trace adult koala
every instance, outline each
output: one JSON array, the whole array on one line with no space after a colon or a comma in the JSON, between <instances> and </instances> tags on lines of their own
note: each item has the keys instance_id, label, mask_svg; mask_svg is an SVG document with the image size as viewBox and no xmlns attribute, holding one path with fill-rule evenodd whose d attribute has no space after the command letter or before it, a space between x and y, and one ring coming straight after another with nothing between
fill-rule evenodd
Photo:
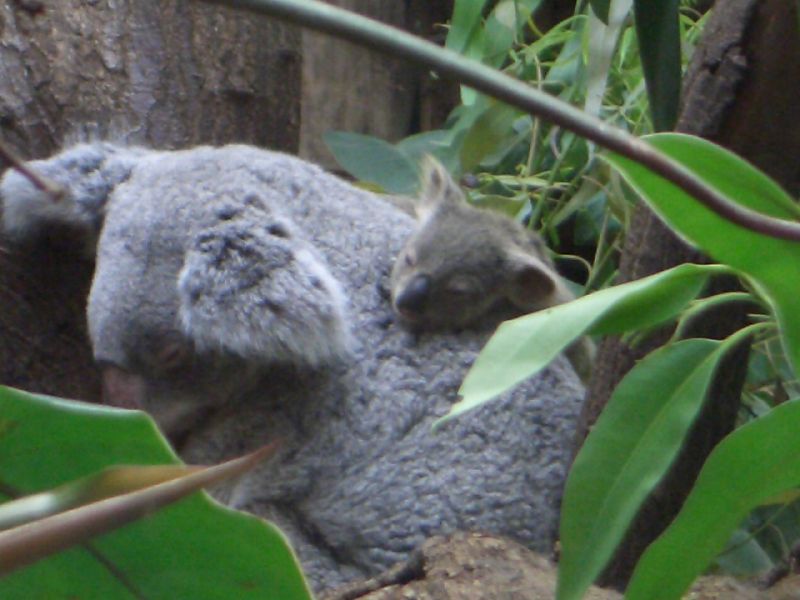
<instances>
[{"instance_id":1,"label":"adult koala","mask_svg":"<svg viewBox=\"0 0 800 600\"><path fill-rule=\"evenodd\" d=\"M96 270L87 310L94 355L104 369L106 391L114 402L147 408L178 444L186 461L216 462L278 438L283 442L279 454L228 492L227 503L273 520L288 533L314 588L322 589L377 572L402 559L428 536L454 530L480 530L509 536L535 549L549 551L555 535L559 499L582 388L563 358L507 395L432 432L431 423L450 409L462 378L502 314L495 313L470 330L453 333L414 333L395 322L390 304L389 277L394 260L415 227L411 217L389 204L293 157L242 146L163 152L98 143L77 146L28 166L66 187L67 197L55 203L16 172L9 171L0 184L7 235L29 240L55 226L77 228L96 243Z\"/></svg>"}]
</instances>

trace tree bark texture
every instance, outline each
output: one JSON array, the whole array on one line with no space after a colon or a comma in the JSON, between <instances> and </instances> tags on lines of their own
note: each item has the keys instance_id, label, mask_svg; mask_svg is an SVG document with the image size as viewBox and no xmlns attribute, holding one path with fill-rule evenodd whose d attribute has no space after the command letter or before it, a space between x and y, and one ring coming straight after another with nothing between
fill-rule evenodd
<instances>
[{"instance_id":1,"label":"tree bark texture","mask_svg":"<svg viewBox=\"0 0 800 600\"><path fill-rule=\"evenodd\" d=\"M394 60L382 54L371 52L357 45L312 31L304 31L303 36L303 86L300 151L301 156L330 168L336 168L337 164L324 143L323 134L327 131L337 130L371 134L393 143L414 132L439 126L455 103L457 86L433 80L429 74L402 60ZM364 15L435 41L444 41L444 30L437 25L448 21L452 8L452 0L421 1L325 0L329 3Z\"/></svg>"},{"instance_id":2,"label":"tree bark texture","mask_svg":"<svg viewBox=\"0 0 800 600\"><path fill-rule=\"evenodd\" d=\"M66 143L100 137L172 149L202 143L244 142L295 152L299 141L300 32L270 20L184 0L66 0L40 4L5 2L0 7L0 138L26 159L47 156ZM93 265L60 241L39 249L15 248L0 238L0 383L46 393L92 400L99 398L99 386L86 335L84 311Z\"/></svg>"},{"instance_id":3,"label":"tree bark texture","mask_svg":"<svg viewBox=\"0 0 800 600\"><path fill-rule=\"evenodd\" d=\"M732 150L773 176L794 195L800 191L799 165L796 158L800 152L800 128L796 116L797 99L800 95L800 47L798 43L796 3L785 0L729 0L718 3L694 56L684 84L682 111L676 130L706 137ZM712 385L708 399L672 469L641 510L604 577L603 582L623 586L642 552L666 527L679 510L709 452L734 426L747 367L748 349L742 346L724 360ZM704 261L702 256L677 238L644 204L637 206L625 244L620 267L621 282L638 279L681 263ZM610 397L614 388L637 360L665 342L671 332L661 330L634 348L613 337L601 343L594 375L579 426L578 446ZM708 312L688 329L687 336L723 339L746 323L746 305L728 305ZM735 289L734 280L713 281L709 294Z\"/></svg>"}]
</instances>

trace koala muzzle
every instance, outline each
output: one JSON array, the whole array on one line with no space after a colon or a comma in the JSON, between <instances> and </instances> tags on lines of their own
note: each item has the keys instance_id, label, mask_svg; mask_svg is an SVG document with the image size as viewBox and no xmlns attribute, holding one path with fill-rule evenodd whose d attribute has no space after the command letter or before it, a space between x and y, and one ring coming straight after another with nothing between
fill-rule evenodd
<instances>
[{"instance_id":1,"label":"koala muzzle","mask_svg":"<svg viewBox=\"0 0 800 600\"><path fill-rule=\"evenodd\" d=\"M140 376L131 373L115 365L107 364L101 366L102 388L103 400L105 404L121 408L136 409L143 409L145 396L144 381Z\"/></svg>"},{"instance_id":2,"label":"koala muzzle","mask_svg":"<svg viewBox=\"0 0 800 600\"><path fill-rule=\"evenodd\" d=\"M395 307L400 314L407 317L413 317L418 315L424 311L430 293L431 283L431 279L429 275L418 274L413 277L408 284L395 299Z\"/></svg>"}]
</instances>

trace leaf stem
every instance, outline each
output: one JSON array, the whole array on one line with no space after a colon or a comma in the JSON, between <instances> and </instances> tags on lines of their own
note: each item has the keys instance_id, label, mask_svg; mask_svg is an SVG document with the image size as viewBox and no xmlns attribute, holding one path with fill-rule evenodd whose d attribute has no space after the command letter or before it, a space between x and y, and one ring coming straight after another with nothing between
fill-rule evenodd
<instances>
[{"instance_id":1,"label":"leaf stem","mask_svg":"<svg viewBox=\"0 0 800 600\"><path fill-rule=\"evenodd\" d=\"M316 0L202 0L207 3L227 6L273 16L315 30L330 34L392 56L398 56L435 71L528 112L541 117L643 165L676 185L714 212L740 226L775 238L800 241L800 223L773 218L732 203L723 195L696 177L686 168L641 140L499 71L395 28Z\"/></svg>"}]
</instances>

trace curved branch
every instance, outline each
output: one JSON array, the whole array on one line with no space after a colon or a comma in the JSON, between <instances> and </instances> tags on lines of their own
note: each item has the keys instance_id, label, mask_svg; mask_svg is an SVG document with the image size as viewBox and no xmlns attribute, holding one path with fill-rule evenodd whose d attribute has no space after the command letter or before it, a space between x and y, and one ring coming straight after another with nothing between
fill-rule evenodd
<instances>
[{"instance_id":1,"label":"curved branch","mask_svg":"<svg viewBox=\"0 0 800 600\"><path fill-rule=\"evenodd\" d=\"M800 241L800 223L772 218L730 202L727 198L694 176L689 170L623 130L612 127L572 106L492 68L382 23L314 0L202 0L209 3L233 7L274 16L305 27L334 35L383 53L401 57L451 78L571 131L606 148L641 164L673 183L719 215L744 228L776 238Z\"/></svg>"}]
</instances>

